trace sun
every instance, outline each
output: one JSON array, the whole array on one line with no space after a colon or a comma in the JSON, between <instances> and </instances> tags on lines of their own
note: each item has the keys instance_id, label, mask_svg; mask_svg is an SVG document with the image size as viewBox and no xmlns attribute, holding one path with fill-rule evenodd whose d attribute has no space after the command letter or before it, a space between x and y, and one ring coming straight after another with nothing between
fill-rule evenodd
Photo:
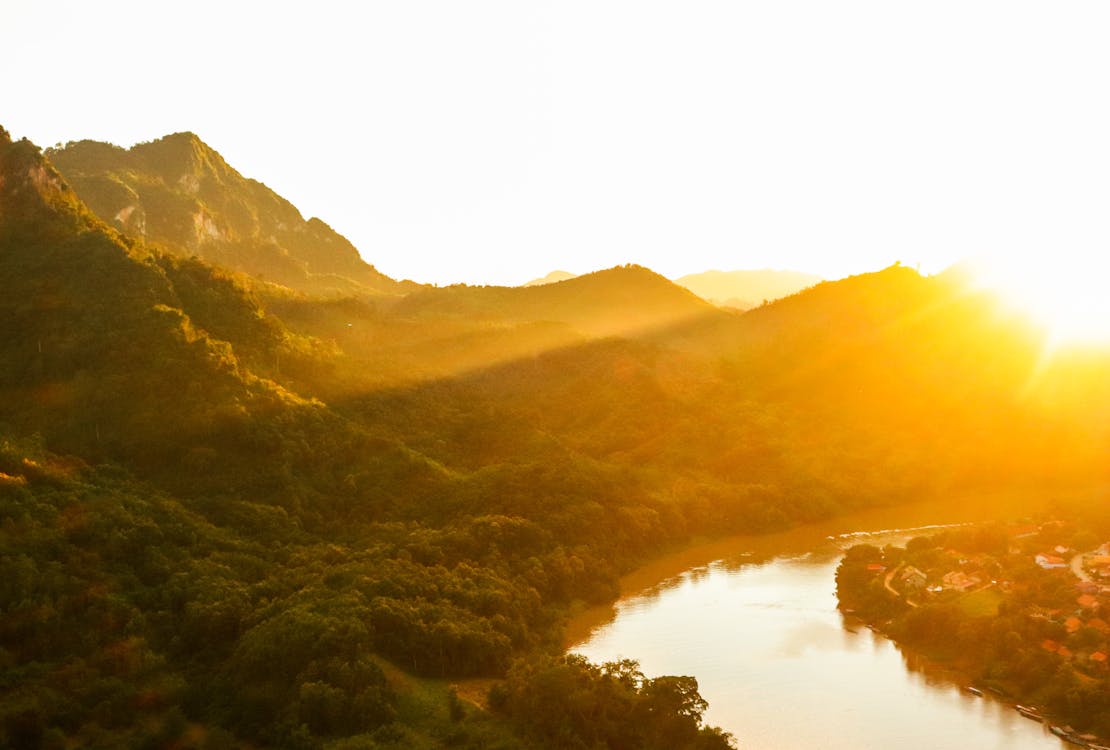
<instances>
[{"instance_id":1,"label":"sun","mask_svg":"<svg viewBox=\"0 0 1110 750\"><path fill-rule=\"evenodd\" d=\"M1028 313L1047 333L1054 345L1110 345L1110 261L1086 259L1078 261L1061 257L1048 260L1040 259L1036 261L1013 258L1000 262L978 263L976 274L984 286L994 289L1010 304Z\"/></svg>"}]
</instances>

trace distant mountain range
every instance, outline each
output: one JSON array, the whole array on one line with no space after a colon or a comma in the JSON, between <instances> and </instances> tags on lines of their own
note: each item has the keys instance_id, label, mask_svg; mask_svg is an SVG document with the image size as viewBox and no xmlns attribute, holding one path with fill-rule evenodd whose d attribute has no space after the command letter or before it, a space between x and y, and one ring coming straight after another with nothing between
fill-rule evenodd
<instances>
[{"instance_id":1,"label":"distant mountain range","mask_svg":"<svg viewBox=\"0 0 1110 750\"><path fill-rule=\"evenodd\" d=\"M575 277L575 274L560 270L556 270L549 273L542 278L534 279L521 286L537 286L554 283L571 279Z\"/></svg>"},{"instance_id":2,"label":"distant mountain range","mask_svg":"<svg viewBox=\"0 0 1110 750\"><path fill-rule=\"evenodd\" d=\"M744 310L756 307L763 303L785 297L821 282L823 278L814 274L792 271L764 269L760 270L709 271L682 276L674 282L685 287L704 299L719 305Z\"/></svg>"},{"instance_id":3,"label":"distant mountain range","mask_svg":"<svg viewBox=\"0 0 1110 750\"><path fill-rule=\"evenodd\" d=\"M684 287L703 299L719 306L740 310L747 310L764 303L785 297L824 281L819 275L799 272L764 269L758 270L709 271L686 275L674 280L675 284ZM555 270L543 277L527 282L524 287L548 285L575 278L574 274L564 271Z\"/></svg>"},{"instance_id":4,"label":"distant mountain range","mask_svg":"<svg viewBox=\"0 0 1110 750\"><path fill-rule=\"evenodd\" d=\"M46 155L85 204L102 220L128 235L165 246L170 252L187 257L194 255L227 268L303 291L325 293L402 294L417 285L397 282L363 261L355 246L317 217L306 220L292 204L256 180L245 178L194 133L181 132L125 149L114 145L88 140L67 143L64 147L47 150Z\"/></svg>"},{"instance_id":5,"label":"distant mountain range","mask_svg":"<svg viewBox=\"0 0 1110 750\"><path fill-rule=\"evenodd\" d=\"M697 316L714 313L713 308L695 295L648 269L634 265L626 265L541 285L512 287L452 285L447 287L427 288L409 295L392 307L395 313L410 316L445 316L510 322L537 321L562 322L592 336L625 335L660 328Z\"/></svg>"}]
</instances>

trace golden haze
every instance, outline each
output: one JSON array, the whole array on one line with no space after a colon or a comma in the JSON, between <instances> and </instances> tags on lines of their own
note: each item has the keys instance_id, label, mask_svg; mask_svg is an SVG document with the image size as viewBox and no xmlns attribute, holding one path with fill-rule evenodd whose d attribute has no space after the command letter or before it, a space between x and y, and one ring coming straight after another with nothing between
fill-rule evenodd
<instances>
[{"instance_id":1,"label":"golden haze","mask_svg":"<svg viewBox=\"0 0 1110 750\"><path fill-rule=\"evenodd\" d=\"M1007 302L1027 312L1039 324L1045 328L1051 343L1056 346L1067 344L1110 344L1110 296L1106 289L1107 269L1105 261L1097 259L1082 266L1055 264L1050 261L1019 258L1005 262L983 262L976 264L975 273L982 285L998 291Z\"/></svg>"}]
</instances>

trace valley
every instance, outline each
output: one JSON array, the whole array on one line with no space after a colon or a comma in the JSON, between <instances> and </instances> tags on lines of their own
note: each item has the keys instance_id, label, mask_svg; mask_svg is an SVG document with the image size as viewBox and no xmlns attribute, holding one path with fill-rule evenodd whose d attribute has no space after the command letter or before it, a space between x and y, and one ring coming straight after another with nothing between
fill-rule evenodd
<instances>
[{"instance_id":1,"label":"valley","mask_svg":"<svg viewBox=\"0 0 1110 750\"><path fill-rule=\"evenodd\" d=\"M642 265L627 264L536 287L434 286L386 278L342 237L236 170L195 135L183 132L126 150L88 140L44 150L0 131L0 542L5 577L0 587L0 744L27 747L235 747L371 748L580 746L721 748L731 746L692 675L647 675L632 663L595 664L563 658L568 618L617 598L623 574L699 540L784 533L866 513L892 518L919 501L975 507L985 498L1083 496L1105 504L1110 359L1102 350L1045 358L1045 332L956 271L926 277L902 265L815 285L746 312L719 308ZM485 703L451 686L492 684Z\"/></svg>"}]
</instances>

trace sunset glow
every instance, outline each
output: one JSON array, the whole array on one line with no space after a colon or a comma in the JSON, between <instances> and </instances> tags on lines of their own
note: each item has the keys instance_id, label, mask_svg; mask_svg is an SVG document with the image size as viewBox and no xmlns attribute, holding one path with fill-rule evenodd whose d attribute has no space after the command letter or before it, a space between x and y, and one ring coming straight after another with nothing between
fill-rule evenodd
<instances>
[{"instance_id":1,"label":"sunset glow","mask_svg":"<svg viewBox=\"0 0 1110 750\"><path fill-rule=\"evenodd\" d=\"M43 146L87 137L126 146L189 129L235 165L346 237L384 274L426 283L520 284L559 268L579 275L633 261L672 278L714 269L782 268L838 278L902 263L930 274L976 252L1074 260L1107 246L1110 107L1104 97L1110 13L1103 3L1048 5L999 2L911 5L875 2L708 3L696 10L669 3L403 3L267 5L196 0L166 24L148 4L127 0L12 4L4 18L11 29L50 29L50 34L11 33L0 61L6 128ZM104 107L98 87L72 87L64 97L43 94L41 80L66 80L76 68L89 81L127 80L128 90L143 92L141 106ZM104 49L106 36L128 38L129 45Z\"/></svg>"},{"instance_id":2,"label":"sunset glow","mask_svg":"<svg viewBox=\"0 0 1110 750\"><path fill-rule=\"evenodd\" d=\"M1009 303L1031 315L1035 322L1045 327L1053 344L1093 344L1110 343L1110 295L1106 290L1107 270L1105 262L1100 259L1081 265L1019 259L1004 263L981 263L976 272L984 286L998 290Z\"/></svg>"},{"instance_id":3,"label":"sunset glow","mask_svg":"<svg viewBox=\"0 0 1110 750\"><path fill-rule=\"evenodd\" d=\"M498 748L1031 750L1110 749L1110 103L1110 3L896 3L886 1L463 3L15 1L4 3L0 157L0 749L84 747L489 750Z\"/></svg>"}]
</instances>

